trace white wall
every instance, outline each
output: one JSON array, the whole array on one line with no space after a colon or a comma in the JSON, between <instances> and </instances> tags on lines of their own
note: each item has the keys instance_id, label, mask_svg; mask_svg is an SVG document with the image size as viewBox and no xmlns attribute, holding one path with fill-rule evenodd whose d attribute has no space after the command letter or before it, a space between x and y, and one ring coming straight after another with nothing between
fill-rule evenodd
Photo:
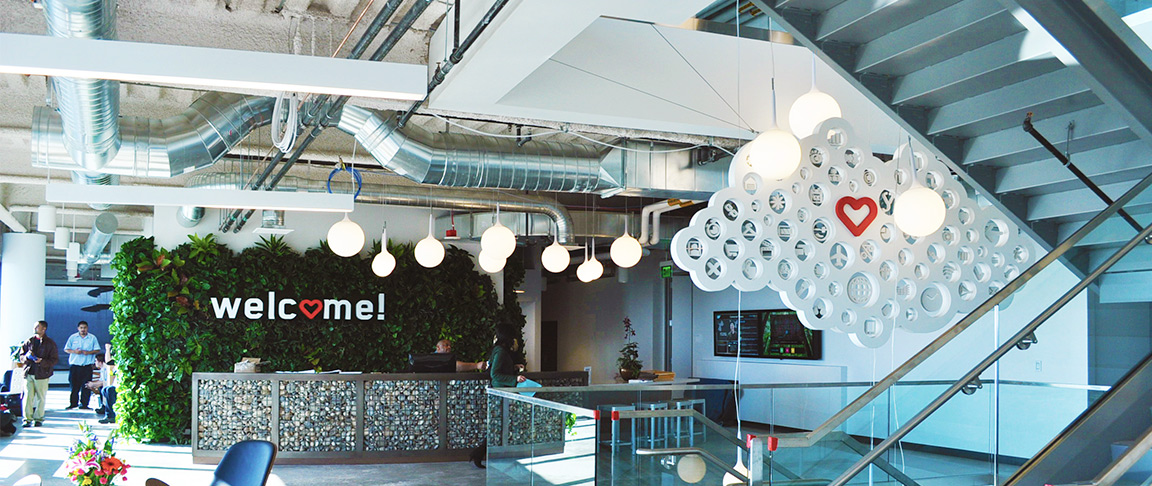
<instances>
[{"instance_id":1,"label":"white wall","mask_svg":"<svg viewBox=\"0 0 1152 486\"><path fill-rule=\"evenodd\" d=\"M559 370L579 370L591 365L593 383L612 383L616 373L616 359L624 342L622 319L629 316L636 333L635 339L640 345L640 357L645 369L662 366L662 342L654 336L661 336L662 302L663 283L659 277L659 258L647 257L629 271L629 283L621 284L613 277L606 276L593 282L585 284L572 277L552 276L543 295L542 320L556 320L558 331L558 351L557 364Z\"/></svg>"}]
</instances>

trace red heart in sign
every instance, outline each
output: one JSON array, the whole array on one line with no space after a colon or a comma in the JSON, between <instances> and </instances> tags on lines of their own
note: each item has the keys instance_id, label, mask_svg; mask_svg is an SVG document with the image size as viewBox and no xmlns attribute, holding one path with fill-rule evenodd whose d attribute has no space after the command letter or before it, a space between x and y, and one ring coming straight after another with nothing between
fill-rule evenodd
<instances>
[{"instance_id":1,"label":"red heart in sign","mask_svg":"<svg viewBox=\"0 0 1152 486\"><path fill-rule=\"evenodd\" d=\"M836 214L840 220L854 236L860 236L875 219L878 213L878 209L876 203L871 199L866 197L856 198L847 196L839 199L836 204L835 209ZM851 207L854 210L859 210L864 207L868 208L869 212L859 224L855 223L849 218L845 212L845 206Z\"/></svg>"},{"instance_id":2,"label":"red heart in sign","mask_svg":"<svg viewBox=\"0 0 1152 486\"><path fill-rule=\"evenodd\" d=\"M299 302L299 307L303 314L310 319L312 319L322 310L323 304L320 300L313 299L311 300L303 300ZM308 309L312 307L312 311Z\"/></svg>"}]
</instances>

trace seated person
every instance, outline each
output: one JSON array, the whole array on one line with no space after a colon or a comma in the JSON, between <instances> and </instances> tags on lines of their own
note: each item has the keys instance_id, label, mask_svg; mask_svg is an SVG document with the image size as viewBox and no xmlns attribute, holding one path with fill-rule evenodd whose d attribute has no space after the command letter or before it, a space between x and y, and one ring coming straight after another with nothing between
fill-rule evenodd
<instances>
[{"instance_id":1,"label":"seated person","mask_svg":"<svg viewBox=\"0 0 1152 486\"><path fill-rule=\"evenodd\" d=\"M86 383L85 387L92 391L96 395L98 407L94 411L96 415L104 415L106 409L100 392L105 382L108 378L107 373L108 369L105 365L105 353L100 353L95 356L94 367L97 375L95 379Z\"/></svg>"},{"instance_id":2,"label":"seated person","mask_svg":"<svg viewBox=\"0 0 1152 486\"><path fill-rule=\"evenodd\" d=\"M115 423L115 415L114 406L116 399L116 386L117 376L115 362L111 357L111 345L107 344L105 353L96 355L96 366L100 373L99 379L89 382L85 385L99 396L100 406L96 413L105 415L98 423L107 424Z\"/></svg>"},{"instance_id":3,"label":"seated person","mask_svg":"<svg viewBox=\"0 0 1152 486\"><path fill-rule=\"evenodd\" d=\"M487 370L488 366L487 361L473 362L475 363L469 362L456 361L456 372L473 371L482 371ZM452 352L452 344L450 340L444 339L437 342L435 352L437 354L444 354Z\"/></svg>"}]
</instances>

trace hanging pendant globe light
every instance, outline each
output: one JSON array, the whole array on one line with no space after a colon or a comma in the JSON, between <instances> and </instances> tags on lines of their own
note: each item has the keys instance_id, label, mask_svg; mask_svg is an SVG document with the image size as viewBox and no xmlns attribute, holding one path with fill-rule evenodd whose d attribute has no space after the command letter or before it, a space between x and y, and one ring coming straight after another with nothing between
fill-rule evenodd
<instances>
[{"instance_id":1,"label":"hanging pendant globe light","mask_svg":"<svg viewBox=\"0 0 1152 486\"><path fill-rule=\"evenodd\" d=\"M680 479L686 483L693 484L697 483L703 479L707 471L707 466L703 459L697 454L690 454L682 457L677 464L677 473Z\"/></svg>"},{"instance_id":2,"label":"hanging pendant globe light","mask_svg":"<svg viewBox=\"0 0 1152 486\"><path fill-rule=\"evenodd\" d=\"M634 267L642 257L642 248L638 240L637 240L626 232L623 235L615 239L610 248L610 256L612 261L619 267L624 268Z\"/></svg>"},{"instance_id":3,"label":"hanging pendant globe light","mask_svg":"<svg viewBox=\"0 0 1152 486\"><path fill-rule=\"evenodd\" d=\"M396 261L394 257L388 250L388 240L385 226L382 232L381 245L381 252L376 255L373 259L372 265L372 269L375 275L379 277L387 277L394 269L396 265Z\"/></svg>"},{"instance_id":4,"label":"hanging pendant globe light","mask_svg":"<svg viewBox=\"0 0 1152 486\"><path fill-rule=\"evenodd\" d=\"M415 258L420 265L427 268L433 268L439 265L443 260L445 254L445 250L443 244L433 236L433 217L430 213L429 218L429 230L428 235L417 243L414 250L414 254Z\"/></svg>"},{"instance_id":5,"label":"hanging pendant globe light","mask_svg":"<svg viewBox=\"0 0 1152 486\"><path fill-rule=\"evenodd\" d=\"M929 188L921 185L917 182L913 182L912 187L898 196L895 202L893 216L897 227L903 232L915 237L923 237L934 233L942 227L946 217L946 206L940 194Z\"/></svg>"},{"instance_id":6,"label":"hanging pendant globe light","mask_svg":"<svg viewBox=\"0 0 1152 486\"><path fill-rule=\"evenodd\" d=\"M347 212L343 219L332 225L327 234L327 238L330 249L336 254L342 257L350 257L357 254L362 250L365 239L365 235L363 229L356 223L349 219Z\"/></svg>"},{"instance_id":7,"label":"hanging pendant globe light","mask_svg":"<svg viewBox=\"0 0 1152 486\"><path fill-rule=\"evenodd\" d=\"M495 224L483 232L481 239L481 250L488 252L495 258L505 259L512 255L516 248L516 236L509 228L503 225L497 220Z\"/></svg>"},{"instance_id":8,"label":"hanging pendant globe light","mask_svg":"<svg viewBox=\"0 0 1152 486\"><path fill-rule=\"evenodd\" d=\"M909 138L909 143L900 147L897 154L897 161L907 158L911 169L911 186L896 198L893 210L893 216L895 223L900 230L913 237L922 237L932 234L941 228L946 218L946 206L941 196L936 191L924 186L917 180L915 159Z\"/></svg>"},{"instance_id":9,"label":"hanging pendant globe light","mask_svg":"<svg viewBox=\"0 0 1152 486\"><path fill-rule=\"evenodd\" d=\"M799 166L801 161L801 148L797 139L790 133L778 128L773 128L760 133L757 137L740 148L733 159L747 164L751 169L759 174L766 180L781 180L791 176Z\"/></svg>"},{"instance_id":10,"label":"hanging pendant globe light","mask_svg":"<svg viewBox=\"0 0 1152 486\"><path fill-rule=\"evenodd\" d=\"M838 118L842 116L841 108L833 97L818 90L815 84L816 58L813 53L811 67L811 88L809 92L803 95L794 102L789 112L789 125L793 134L798 138L804 138L814 134L820 123L831 118Z\"/></svg>"},{"instance_id":11,"label":"hanging pendant globe light","mask_svg":"<svg viewBox=\"0 0 1152 486\"><path fill-rule=\"evenodd\" d=\"M570 262L570 256L568 250L558 243L558 240L554 238L553 243L545 248L542 253L541 258L542 263L545 269L553 273L559 273L565 271Z\"/></svg>"},{"instance_id":12,"label":"hanging pendant globe light","mask_svg":"<svg viewBox=\"0 0 1152 486\"><path fill-rule=\"evenodd\" d=\"M791 108L789 114L789 125L793 134L798 138L804 138L813 134L820 123L831 118L839 118L842 114L840 107L834 98L828 94L820 91L813 86L812 90L798 98Z\"/></svg>"},{"instance_id":13,"label":"hanging pendant globe light","mask_svg":"<svg viewBox=\"0 0 1152 486\"><path fill-rule=\"evenodd\" d=\"M599 279L603 274L603 266L595 257L594 251L589 255L589 248L594 248L594 241L592 247L586 247L585 261L577 268L577 278L583 282L586 283Z\"/></svg>"},{"instance_id":14,"label":"hanging pendant globe light","mask_svg":"<svg viewBox=\"0 0 1152 486\"><path fill-rule=\"evenodd\" d=\"M486 250L481 250L478 256L478 262L480 267L487 273L492 274L500 272L506 264L506 259L498 257Z\"/></svg>"}]
</instances>

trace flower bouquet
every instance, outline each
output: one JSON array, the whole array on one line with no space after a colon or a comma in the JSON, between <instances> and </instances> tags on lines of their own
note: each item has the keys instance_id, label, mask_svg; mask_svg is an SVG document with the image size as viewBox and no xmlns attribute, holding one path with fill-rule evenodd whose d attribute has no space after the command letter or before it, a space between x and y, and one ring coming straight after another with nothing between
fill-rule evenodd
<instances>
[{"instance_id":1,"label":"flower bouquet","mask_svg":"<svg viewBox=\"0 0 1152 486\"><path fill-rule=\"evenodd\" d=\"M116 437L116 431L111 432L101 447L98 442L98 438L87 425L81 423L80 428L84 436L76 441L74 445L69 449L69 457L64 466L69 478L79 486L96 486L110 484L117 475L121 476L123 480L127 480L126 475L129 465L116 458L113 449Z\"/></svg>"}]
</instances>

